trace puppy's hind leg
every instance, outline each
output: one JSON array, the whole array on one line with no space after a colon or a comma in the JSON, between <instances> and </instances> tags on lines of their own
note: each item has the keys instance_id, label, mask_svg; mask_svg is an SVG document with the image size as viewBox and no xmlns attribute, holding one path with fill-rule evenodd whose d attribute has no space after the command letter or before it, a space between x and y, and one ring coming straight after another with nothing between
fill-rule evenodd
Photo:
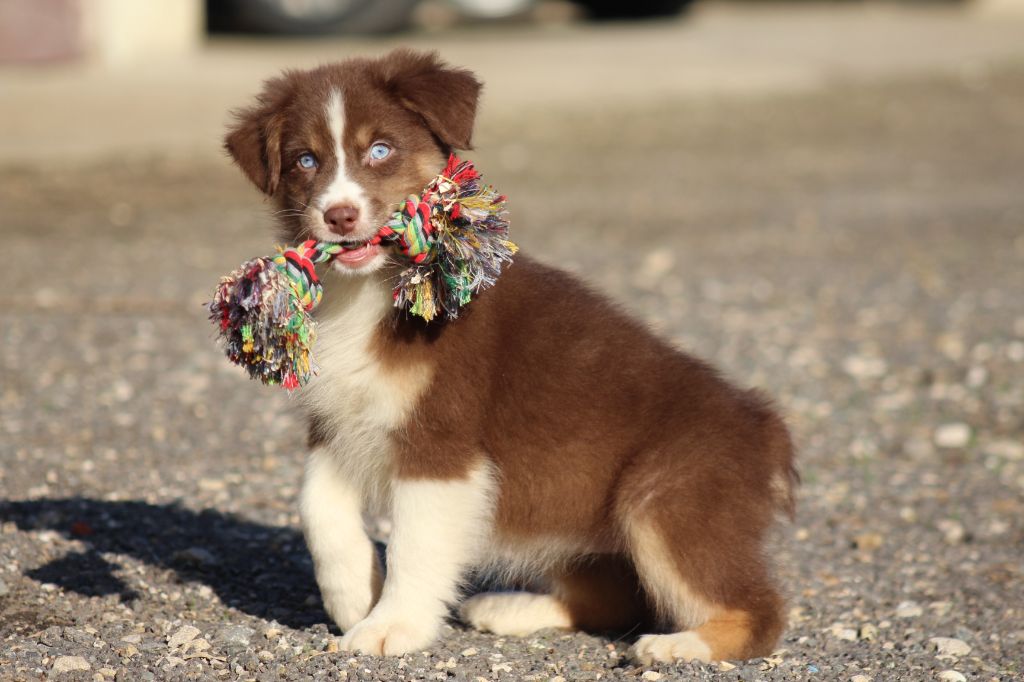
<instances>
[{"instance_id":1,"label":"puppy's hind leg","mask_svg":"<svg viewBox=\"0 0 1024 682\"><path fill-rule=\"evenodd\" d=\"M783 628L782 603L758 549L747 540L730 545L729 538L710 538L703 528L676 526L668 528L655 517L630 524L629 531L632 553L640 579L661 616L673 633L644 635L634 645L633 654L642 664L687 660L712 661L751 658L770 654Z\"/></svg>"},{"instance_id":2,"label":"puppy's hind leg","mask_svg":"<svg viewBox=\"0 0 1024 682\"><path fill-rule=\"evenodd\" d=\"M538 594L520 592L479 594L467 600L459 611L462 619L477 629L501 635L524 636L538 630L551 628L625 632L648 619L648 610L635 573L626 558L613 555L594 555L579 559L568 567L551 573L552 594Z\"/></svg>"}]
</instances>

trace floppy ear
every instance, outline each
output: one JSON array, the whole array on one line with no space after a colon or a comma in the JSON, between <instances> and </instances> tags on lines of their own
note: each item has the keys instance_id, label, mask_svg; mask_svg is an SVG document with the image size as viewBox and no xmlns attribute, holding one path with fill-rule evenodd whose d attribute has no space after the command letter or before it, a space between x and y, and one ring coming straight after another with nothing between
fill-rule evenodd
<instances>
[{"instance_id":1,"label":"floppy ear","mask_svg":"<svg viewBox=\"0 0 1024 682\"><path fill-rule=\"evenodd\" d=\"M256 105L233 112L235 121L225 138L224 146L239 167L254 184L267 195L273 195L279 183L281 171L281 137L284 119L283 109L290 98L291 89L287 77L270 79L265 83L263 92L258 96Z\"/></svg>"},{"instance_id":2,"label":"floppy ear","mask_svg":"<svg viewBox=\"0 0 1024 682\"><path fill-rule=\"evenodd\" d=\"M381 59L385 86L406 108L420 115L437 138L446 146L461 149L471 149L471 139L478 100L482 85L470 71L450 67L441 60L436 52L425 53L398 48Z\"/></svg>"}]
</instances>

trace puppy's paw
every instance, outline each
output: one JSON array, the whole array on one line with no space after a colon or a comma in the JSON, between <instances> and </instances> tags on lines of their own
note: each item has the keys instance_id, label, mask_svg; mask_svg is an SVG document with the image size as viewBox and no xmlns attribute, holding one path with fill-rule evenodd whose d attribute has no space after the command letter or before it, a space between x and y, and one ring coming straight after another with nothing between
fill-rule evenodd
<instances>
[{"instance_id":1,"label":"puppy's paw","mask_svg":"<svg viewBox=\"0 0 1024 682\"><path fill-rule=\"evenodd\" d=\"M436 624L397 619L386 617L376 617L371 615L346 631L338 644L341 650L374 655L396 656L423 649L434 641L437 629Z\"/></svg>"},{"instance_id":2,"label":"puppy's paw","mask_svg":"<svg viewBox=\"0 0 1024 682\"><path fill-rule=\"evenodd\" d=\"M568 611L560 600L550 595L523 593L484 593L472 597L463 603L459 611L462 620L476 629L501 635L524 636L541 629L552 628L572 628L572 621Z\"/></svg>"},{"instance_id":3,"label":"puppy's paw","mask_svg":"<svg viewBox=\"0 0 1024 682\"><path fill-rule=\"evenodd\" d=\"M344 593L322 591L322 600L326 612L342 631L347 632L367 617L373 605L373 600L371 590L367 589L361 592L357 590L348 590Z\"/></svg>"},{"instance_id":4,"label":"puppy's paw","mask_svg":"<svg viewBox=\"0 0 1024 682\"><path fill-rule=\"evenodd\" d=\"M709 662L713 660L711 650L705 641L696 633L692 631L686 631L677 633L658 635L646 635L639 638L632 648L632 657L643 664L648 665L658 662L695 661Z\"/></svg>"}]
</instances>

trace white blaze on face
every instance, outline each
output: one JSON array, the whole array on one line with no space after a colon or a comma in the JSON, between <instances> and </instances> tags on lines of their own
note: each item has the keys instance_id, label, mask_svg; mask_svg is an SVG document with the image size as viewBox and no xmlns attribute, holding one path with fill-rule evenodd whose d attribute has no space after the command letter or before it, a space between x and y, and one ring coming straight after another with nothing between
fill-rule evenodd
<instances>
[{"instance_id":1,"label":"white blaze on face","mask_svg":"<svg viewBox=\"0 0 1024 682\"><path fill-rule=\"evenodd\" d=\"M324 191L315 201L321 213L336 205L349 204L357 208L360 214L360 225L363 225L369 210L369 204L364 188L347 176L346 157L343 145L343 137L345 125L344 104L341 90L333 89L328 97L325 113L334 147L334 151L337 163L334 176Z\"/></svg>"}]
</instances>

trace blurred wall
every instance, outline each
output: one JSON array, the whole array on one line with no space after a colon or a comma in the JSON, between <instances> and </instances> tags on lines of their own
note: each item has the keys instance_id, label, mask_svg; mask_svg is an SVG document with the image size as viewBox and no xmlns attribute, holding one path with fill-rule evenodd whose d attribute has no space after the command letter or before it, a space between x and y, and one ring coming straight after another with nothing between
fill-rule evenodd
<instances>
[{"instance_id":1,"label":"blurred wall","mask_svg":"<svg viewBox=\"0 0 1024 682\"><path fill-rule=\"evenodd\" d=\"M14 63L60 61L82 61L111 65L130 64L137 60L186 54L196 49L203 40L203 0L0 0L0 62Z\"/></svg>"}]
</instances>

